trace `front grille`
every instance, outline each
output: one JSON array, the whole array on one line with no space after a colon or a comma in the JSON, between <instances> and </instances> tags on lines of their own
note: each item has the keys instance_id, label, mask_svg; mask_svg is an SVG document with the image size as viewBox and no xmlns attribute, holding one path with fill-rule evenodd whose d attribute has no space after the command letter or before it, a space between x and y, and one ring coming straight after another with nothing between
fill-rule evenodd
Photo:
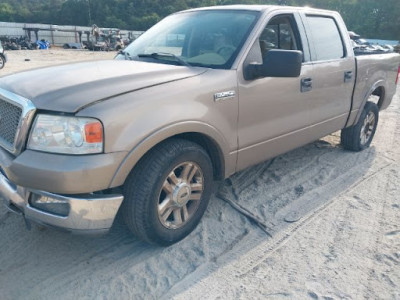
<instances>
[{"instance_id":1,"label":"front grille","mask_svg":"<svg viewBox=\"0 0 400 300\"><path fill-rule=\"evenodd\" d=\"M24 149L29 129L36 111L34 104L30 100L0 87L0 146L9 152L16 156L18 156Z\"/></svg>"},{"instance_id":2,"label":"front grille","mask_svg":"<svg viewBox=\"0 0 400 300\"><path fill-rule=\"evenodd\" d=\"M4 100L0 98L0 144L8 149L14 149L14 143L15 139L22 113L22 108Z\"/></svg>"}]
</instances>

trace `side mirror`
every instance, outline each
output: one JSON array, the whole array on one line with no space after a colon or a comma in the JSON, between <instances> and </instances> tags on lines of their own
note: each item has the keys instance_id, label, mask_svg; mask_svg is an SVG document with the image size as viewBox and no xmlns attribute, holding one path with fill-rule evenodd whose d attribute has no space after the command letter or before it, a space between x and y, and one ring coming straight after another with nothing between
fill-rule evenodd
<instances>
[{"instance_id":1,"label":"side mirror","mask_svg":"<svg viewBox=\"0 0 400 300\"><path fill-rule=\"evenodd\" d=\"M244 76L246 80L250 80L258 78L267 77L300 77L303 55L301 51L292 50L288 50L272 49L267 52L263 57L263 64L254 63L250 63L245 69Z\"/></svg>"}]
</instances>

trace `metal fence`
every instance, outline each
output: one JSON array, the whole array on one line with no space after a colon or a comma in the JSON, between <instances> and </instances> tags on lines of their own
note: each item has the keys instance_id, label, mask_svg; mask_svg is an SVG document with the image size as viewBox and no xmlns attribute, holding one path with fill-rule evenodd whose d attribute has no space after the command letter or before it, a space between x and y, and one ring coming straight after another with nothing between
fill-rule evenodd
<instances>
[{"instance_id":1,"label":"metal fence","mask_svg":"<svg viewBox=\"0 0 400 300\"><path fill-rule=\"evenodd\" d=\"M91 32L92 28L83 26L65 26L45 24L23 23L0 22L0 37L18 37L25 36L29 37L31 41L41 40L43 39L50 42L53 45L61 46L67 43L75 43L87 41L89 32ZM121 30L120 32L123 38L127 38L130 36L136 38L142 34L142 31L137 31ZM101 28L106 30L110 28Z\"/></svg>"}]
</instances>

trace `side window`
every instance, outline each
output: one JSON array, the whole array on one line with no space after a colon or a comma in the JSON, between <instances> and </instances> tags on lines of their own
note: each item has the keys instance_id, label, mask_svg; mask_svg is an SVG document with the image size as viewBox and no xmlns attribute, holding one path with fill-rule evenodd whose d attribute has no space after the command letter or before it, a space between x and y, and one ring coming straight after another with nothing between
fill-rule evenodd
<instances>
[{"instance_id":1,"label":"side window","mask_svg":"<svg viewBox=\"0 0 400 300\"><path fill-rule=\"evenodd\" d=\"M263 31L259 39L261 51L263 55L268 51L272 49L299 50L302 50L301 46L299 41L297 28L293 16L287 15L283 15L274 17L266 26Z\"/></svg>"},{"instance_id":2,"label":"side window","mask_svg":"<svg viewBox=\"0 0 400 300\"><path fill-rule=\"evenodd\" d=\"M307 16L307 20L309 25L315 50L316 60L326 60L339 59L344 57L345 55L343 43L339 30L335 21L333 18L320 16Z\"/></svg>"}]
</instances>

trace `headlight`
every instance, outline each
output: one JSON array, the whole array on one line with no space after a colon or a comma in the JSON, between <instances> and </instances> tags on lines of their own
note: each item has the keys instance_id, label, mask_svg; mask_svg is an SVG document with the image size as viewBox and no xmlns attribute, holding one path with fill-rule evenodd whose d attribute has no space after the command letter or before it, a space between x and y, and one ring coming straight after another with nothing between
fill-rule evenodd
<instances>
[{"instance_id":1,"label":"headlight","mask_svg":"<svg viewBox=\"0 0 400 300\"><path fill-rule=\"evenodd\" d=\"M74 117L39 114L36 118L32 128L27 147L29 149L55 153L74 154L86 154L99 153L103 151L103 126L99 120L90 118Z\"/></svg>"}]
</instances>

